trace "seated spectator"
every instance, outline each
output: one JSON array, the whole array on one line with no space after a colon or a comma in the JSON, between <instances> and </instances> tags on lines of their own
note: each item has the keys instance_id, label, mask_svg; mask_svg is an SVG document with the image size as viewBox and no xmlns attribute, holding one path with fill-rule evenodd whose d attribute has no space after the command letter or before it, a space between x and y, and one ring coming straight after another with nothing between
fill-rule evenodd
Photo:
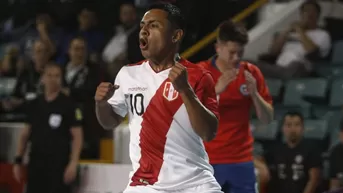
<instances>
[{"instance_id":1,"label":"seated spectator","mask_svg":"<svg viewBox=\"0 0 343 193\"><path fill-rule=\"evenodd\" d=\"M113 80L121 67L129 63L127 57L128 56L127 49L129 45L127 41L128 37L133 32L138 28L136 13L136 9L132 3L125 3L120 6L120 11L119 16L121 24L115 27L115 33L106 46L102 54L103 61L107 63L107 70L109 77ZM137 37L136 42L138 48L138 39Z\"/></svg>"},{"instance_id":2,"label":"seated spectator","mask_svg":"<svg viewBox=\"0 0 343 193\"><path fill-rule=\"evenodd\" d=\"M268 54L260 56L260 60L266 61L269 63L275 63L275 65L260 63L259 66L261 70L267 77L287 79L293 77L297 77L308 76L311 72L313 68L312 63L322 58L324 58L330 53L331 44L330 35L324 30L318 27L318 21L321 10L320 5L314 1L306 1L301 7L301 17L300 21L295 22L284 31L278 34L273 41L272 45Z\"/></svg>"},{"instance_id":3,"label":"seated spectator","mask_svg":"<svg viewBox=\"0 0 343 193\"><path fill-rule=\"evenodd\" d=\"M46 43L48 57L54 56L59 45L62 35L62 31L58 29L58 28L54 26L51 17L47 14L41 14L36 17L36 22L34 27L32 29L32 27L20 38L19 42L21 50L26 58L30 58L32 54L32 48L35 41L35 40L39 39L44 42L45 45Z\"/></svg>"},{"instance_id":4,"label":"seated spectator","mask_svg":"<svg viewBox=\"0 0 343 193\"><path fill-rule=\"evenodd\" d=\"M68 88L68 91L73 98L78 102L83 102L87 98L93 98L98 81L98 72L95 64L91 63L87 60L87 42L81 37L76 37L70 42L69 53L69 57L70 59L65 69L65 81Z\"/></svg>"},{"instance_id":5,"label":"seated spectator","mask_svg":"<svg viewBox=\"0 0 343 193\"><path fill-rule=\"evenodd\" d=\"M330 189L332 190L336 190L343 187L343 119L341 120L340 129L340 135L339 133L340 143L336 145L335 145L330 155Z\"/></svg>"},{"instance_id":6,"label":"seated spectator","mask_svg":"<svg viewBox=\"0 0 343 193\"><path fill-rule=\"evenodd\" d=\"M283 117L282 130L285 139L285 143L274 146L268 151L266 152L265 156L266 162L269 167L271 176L271 180L268 186L268 193L315 193L320 181L321 159L320 152L314 148L314 145L308 143L303 139L304 123L303 115L295 112L289 112Z\"/></svg>"},{"instance_id":7,"label":"seated spectator","mask_svg":"<svg viewBox=\"0 0 343 193\"><path fill-rule=\"evenodd\" d=\"M99 60L98 55L103 48L105 42L104 41L104 34L95 27L97 27L96 16L95 12L89 8L86 8L82 9L78 16L78 20L79 24L78 29L72 32L68 35L66 37L64 41L63 42L62 49L59 58L57 59L57 63L65 65L67 63L68 59L68 52L70 43L74 38L78 37L82 37L87 43L87 50L89 57L92 62L98 62Z\"/></svg>"},{"instance_id":8,"label":"seated spectator","mask_svg":"<svg viewBox=\"0 0 343 193\"><path fill-rule=\"evenodd\" d=\"M40 80L40 75L43 70L45 65L49 62L49 49L47 45L41 40L36 40L33 45L33 50L32 59L29 63L27 68L19 75L14 91L13 95L8 99L2 101L2 108L7 111L13 110L21 106L26 99L30 100L35 98L37 94L42 93L42 88Z\"/></svg>"},{"instance_id":9,"label":"seated spectator","mask_svg":"<svg viewBox=\"0 0 343 193\"><path fill-rule=\"evenodd\" d=\"M23 69L23 62L21 61L19 61L19 51L18 47L14 46L8 46L5 52L3 60L1 61L0 68L0 77L12 77L14 78L19 76Z\"/></svg>"},{"instance_id":10,"label":"seated spectator","mask_svg":"<svg viewBox=\"0 0 343 193\"><path fill-rule=\"evenodd\" d=\"M97 159L99 147L98 146L100 137L102 130L97 121L95 113L95 107L94 98L96 87L100 83L99 78L99 73L98 67L94 63L90 63L87 59L87 42L81 37L76 37L71 41L69 49L69 57L70 59L65 69L65 81L67 88L63 90L70 95L78 104L82 109L84 113L84 122L83 120L84 129L85 143L87 147L82 153L82 158L93 159Z\"/></svg>"}]
</instances>

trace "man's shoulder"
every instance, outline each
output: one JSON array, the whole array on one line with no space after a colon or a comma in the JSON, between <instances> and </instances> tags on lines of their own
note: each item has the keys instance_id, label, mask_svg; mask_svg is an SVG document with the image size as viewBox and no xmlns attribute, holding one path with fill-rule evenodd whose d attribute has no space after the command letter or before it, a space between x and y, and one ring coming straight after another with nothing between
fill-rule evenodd
<instances>
[{"instance_id":1,"label":"man's shoulder","mask_svg":"<svg viewBox=\"0 0 343 193\"><path fill-rule=\"evenodd\" d=\"M189 74L202 75L206 75L204 74L209 73L209 70L205 68L205 67L201 65L195 64L187 60L183 59L179 62L186 67Z\"/></svg>"},{"instance_id":2,"label":"man's shoulder","mask_svg":"<svg viewBox=\"0 0 343 193\"><path fill-rule=\"evenodd\" d=\"M259 67L252 63L247 61L243 61L242 63L241 61L241 65L245 65L246 70L247 70L256 78L260 79L264 79L264 77L260 69L259 68Z\"/></svg>"},{"instance_id":3,"label":"man's shoulder","mask_svg":"<svg viewBox=\"0 0 343 193\"><path fill-rule=\"evenodd\" d=\"M130 68L139 67L139 66L144 64L145 63L149 61L146 60L142 60L136 63L128 64L125 66L123 67L127 68Z\"/></svg>"},{"instance_id":4,"label":"man's shoulder","mask_svg":"<svg viewBox=\"0 0 343 193\"><path fill-rule=\"evenodd\" d=\"M246 61L242 61L241 64L241 65L245 65L246 69L250 72L253 73L260 72L260 69L254 64L250 62Z\"/></svg>"},{"instance_id":5,"label":"man's shoulder","mask_svg":"<svg viewBox=\"0 0 343 193\"><path fill-rule=\"evenodd\" d=\"M211 61L209 60L203 60L205 61L201 61L195 64L196 65L205 69L209 69L209 68L211 65Z\"/></svg>"},{"instance_id":6,"label":"man's shoulder","mask_svg":"<svg viewBox=\"0 0 343 193\"><path fill-rule=\"evenodd\" d=\"M117 78L121 79L120 77L122 77L122 79L126 79L127 79L127 75L132 74L138 69L140 69L141 66L147 62L147 60L143 60L136 63L130 64L128 64L126 65L121 68L117 75Z\"/></svg>"},{"instance_id":7,"label":"man's shoulder","mask_svg":"<svg viewBox=\"0 0 343 193\"><path fill-rule=\"evenodd\" d=\"M315 38L313 37L318 38L330 38L330 35L328 31L322 28L319 28L315 29L311 31L313 36L311 37Z\"/></svg>"}]
</instances>

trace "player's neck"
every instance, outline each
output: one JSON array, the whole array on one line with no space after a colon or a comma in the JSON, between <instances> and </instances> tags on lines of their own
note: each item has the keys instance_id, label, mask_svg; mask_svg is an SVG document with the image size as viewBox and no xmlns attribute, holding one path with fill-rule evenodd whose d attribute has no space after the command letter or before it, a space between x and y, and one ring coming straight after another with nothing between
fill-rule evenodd
<instances>
[{"instance_id":1,"label":"player's neck","mask_svg":"<svg viewBox=\"0 0 343 193\"><path fill-rule=\"evenodd\" d=\"M153 68L154 71L159 72L172 67L175 63L175 55L176 54L173 53L169 54L165 57L158 59L160 58L153 58L149 59L149 61L151 68Z\"/></svg>"},{"instance_id":2,"label":"player's neck","mask_svg":"<svg viewBox=\"0 0 343 193\"><path fill-rule=\"evenodd\" d=\"M220 72L223 72L236 67L237 66L231 65L222 60L218 58L217 58L215 62L216 64L216 66Z\"/></svg>"},{"instance_id":3,"label":"player's neck","mask_svg":"<svg viewBox=\"0 0 343 193\"><path fill-rule=\"evenodd\" d=\"M44 92L45 99L48 101L52 101L59 95L60 91L59 89L57 90L50 90L46 89Z\"/></svg>"}]
</instances>

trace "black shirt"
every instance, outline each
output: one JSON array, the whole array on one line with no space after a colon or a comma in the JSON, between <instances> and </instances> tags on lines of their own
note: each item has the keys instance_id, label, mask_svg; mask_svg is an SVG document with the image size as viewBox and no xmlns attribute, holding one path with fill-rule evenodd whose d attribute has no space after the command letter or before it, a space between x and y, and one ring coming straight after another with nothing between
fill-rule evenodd
<instances>
[{"instance_id":1,"label":"black shirt","mask_svg":"<svg viewBox=\"0 0 343 193\"><path fill-rule=\"evenodd\" d=\"M303 193L303 189L304 190L309 179L309 170L312 168L321 168L321 160L320 151L314 148L313 144L310 144L304 140L295 147L291 148L286 144L281 144L276 146L266 153L265 157L270 170L271 175L271 179L272 179L268 188L268 192L289 193Z\"/></svg>"},{"instance_id":2,"label":"black shirt","mask_svg":"<svg viewBox=\"0 0 343 193\"><path fill-rule=\"evenodd\" d=\"M343 145L342 143L338 143L333 149L330 155L330 178L335 178L343 182Z\"/></svg>"},{"instance_id":3,"label":"black shirt","mask_svg":"<svg viewBox=\"0 0 343 193\"><path fill-rule=\"evenodd\" d=\"M70 130L72 127L81 126L82 116L80 109L75 106L71 98L61 93L52 101L46 101L44 95L40 95L35 99L29 102L26 107L27 113L27 122L31 127L31 133L30 137L31 145L30 160L35 159L44 159L65 160L69 159L71 144L71 135Z\"/></svg>"},{"instance_id":4,"label":"black shirt","mask_svg":"<svg viewBox=\"0 0 343 193\"><path fill-rule=\"evenodd\" d=\"M41 92L40 77L40 72L36 71L33 67L33 65L32 63L30 64L31 68L24 70L19 76L15 87L14 90L13 96L24 99L26 97L27 93L37 93Z\"/></svg>"}]
</instances>

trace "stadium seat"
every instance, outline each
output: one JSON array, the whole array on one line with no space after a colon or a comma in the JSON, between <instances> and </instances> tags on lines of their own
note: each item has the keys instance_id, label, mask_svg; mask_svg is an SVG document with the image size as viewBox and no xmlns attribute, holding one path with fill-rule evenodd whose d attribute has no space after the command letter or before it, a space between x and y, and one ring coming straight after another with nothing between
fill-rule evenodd
<instances>
[{"instance_id":1,"label":"stadium seat","mask_svg":"<svg viewBox=\"0 0 343 193\"><path fill-rule=\"evenodd\" d=\"M303 114L304 118L309 118L311 115L311 109L307 107L293 106L283 106L275 105L274 108L274 119L277 120L281 120L286 113L292 111L299 112Z\"/></svg>"},{"instance_id":2,"label":"stadium seat","mask_svg":"<svg viewBox=\"0 0 343 193\"><path fill-rule=\"evenodd\" d=\"M308 107L312 104L308 102L303 99L303 97L307 97L325 98L327 92L328 86L328 82L326 79L322 78L311 78L307 79L302 79L290 80L287 84L285 89L284 100L284 105L289 106L299 106Z\"/></svg>"},{"instance_id":3,"label":"stadium seat","mask_svg":"<svg viewBox=\"0 0 343 193\"><path fill-rule=\"evenodd\" d=\"M339 141L339 134L340 132L338 128L337 130L337 126L334 130L333 128L330 134L330 142L329 149L332 149L335 145L339 143L340 139Z\"/></svg>"},{"instance_id":4,"label":"stadium seat","mask_svg":"<svg viewBox=\"0 0 343 193\"><path fill-rule=\"evenodd\" d=\"M323 169L322 174L324 179L327 180L330 178L330 164L328 160L326 159L324 159L323 162L323 167L322 165Z\"/></svg>"},{"instance_id":5,"label":"stadium seat","mask_svg":"<svg viewBox=\"0 0 343 193\"><path fill-rule=\"evenodd\" d=\"M16 84L16 81L18 81L14 78L0 78L0 97L5 97L11 95L13 91Z\"/></svg>"},{"instance_id":6,"label":"stadium seat","mask_svg":"<svg viewBox=\"0 0 343 193\"><path fill-rule=\"evenodd\" d=\"M260 156L263 155L264 151L263 149L263 145L261 143L255 142L254 141L253 148L253 152L254 156L258 156L256 155Z\"/></svg>"},{"instance_id":7,"label":"stadium seat","mask_svg":"<svg viewBox=\"0 0 343 193\"><path fill-rule=\"evenodd\" d=\"M328 132L328 122L325 120L305 120L304 125L305 123L305 126L304 137L308 139L324 140L327 136Z\"/></svg>"},{"instance_id":8,"label":"stadium seat","mask_svg":"<svg viewBox=\"0 0 343 193\"><path fill-rule=\"evenodd\" d=\"M277 79L267 79L266 81L267 87L268 85L269 91L270 93L273 98L276 97L278 97L280 95L282 86L282 81Z\"/></svg>"},{"instance_id":9,"label":"stadium seat","mask_svg":"<svg viewBox=\"0 0 343 193\"><path fill-rule=\"evenodd\" d=\"M330 106L342 106L343 104L343 79L338 79L333 82L331 86L330 101Z\"/></svg>"},{"instance_id":10,"label":"stadium seat","mask_svg":"<svg viewBox=\"0 0 343 193\"><path fill-rule=\"evenodd\" d=\"M339 40L341 41L337 41L333 44L332 51L332 60L331 58L332 63L339 64L337 63L343 64L343 56L342 52L343 48L343 40Z\"/></svg>"},{"instance_id":11,"label":"stadium seat","mask_svg":"<svg viewBox=\"0 0 343 193\"><path fill-rule=\"evenodd\" d=\"M337 115L341 116L342 112L340 108L334 108L326 106L320 106L318 107L313 107L312 110L312 116L317 119L319 119L326 120L330 122L330 121L332 118L332 117Z\"/></svg>"},{"instance_id":12,"label":"stadium seat","mask_svg":"<svg viewBox=\"0 0 343 193\"><path fill-rule=\"evenodd\" d=\"M269 124L264 124L262 123L258 120L253 120L251 121L253 133L254 138L260 140L275 140L277 136L278 132L278 121L273 121Z\"/></svg>"},{"instance_id":13,"label":"stadium seat","mask_svg":"<svg viewBox=\"0 0 343 193\"><path fill-rule=\"evenodd\" d=\"M341 66L330 66L326 65L328 66L320 66L316 68L316 74L320 75L319 76L332 79L339 78L343 77L343 65Z\"/></svg>"}]
</instances>

